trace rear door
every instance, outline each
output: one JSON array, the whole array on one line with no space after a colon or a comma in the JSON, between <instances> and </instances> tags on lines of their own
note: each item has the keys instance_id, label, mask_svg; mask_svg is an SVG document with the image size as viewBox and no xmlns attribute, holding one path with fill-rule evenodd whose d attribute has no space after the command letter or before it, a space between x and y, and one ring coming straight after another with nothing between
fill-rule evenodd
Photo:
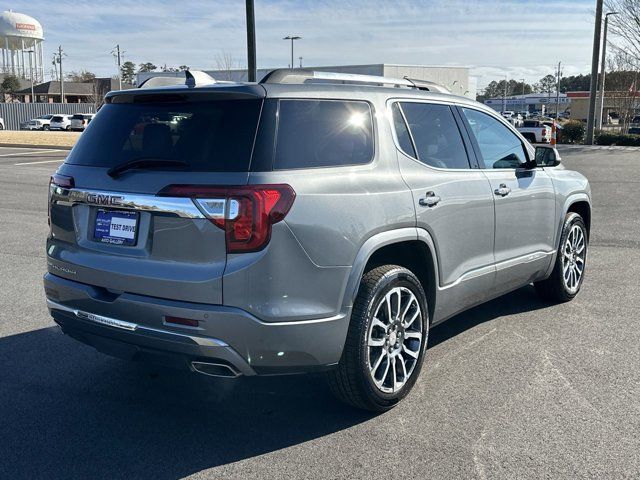
<instances>
[{"instance_id":1,"label":"rear door","mask_svg":"<svg viewBox=\"0 0 640 480\"><path fill-rule=\"evenodd\" d=\"M97 295L126 292L177 300L215 304L222 304L222 278L226 263L225 231L205 216L204 207L192 198L200 185L246 185L262 99L255 95L233 96L228 100L222 92L218 97L205 100L142 95L104 105L83 134L56 176L51 189L50 215L51 229L47 250L50 273L97 287ZM224 198L211 198L206 209L223 216L226 208ZM142 160L116 175L110 169L121 164ZM169 185L186 186L173 189L174 194L166 194Z\"/></svg>"},{"instance_id":2,"label":"rear door","mask_svg":"<svg viewBox=\"0 0 640 480\"><path fill-rule=\"evenodd\" d=\"M543 168L524 169L523 165L527 160L528 154L520 137L500 121L487 113L469 107L460 107L460 112L471 136L485 175L489 179L495 202L495 256L497 272L496 279L496 288L502 291L532 280L547 268L554 250L555 212L555 194L553 182Z\"/></svg>"},{"instance_id":3,"label":"rear door","mask_svg":"<svg viewBox=\"0 0 640 480\"><path fill-rule=\"evenodd\" d=\"M494 205L489 183L486 178L475 166L467 152L467 146L450 105L409 101L401 101L391 104L397 144L399 148L399 163L402 175L412 192L416 212L417 226L428 231L436 243L441 291L436 307L436 320L447 317L485 299L492 290L495 272L493 251L494 235Z\"/></svg>"}]
</instances>

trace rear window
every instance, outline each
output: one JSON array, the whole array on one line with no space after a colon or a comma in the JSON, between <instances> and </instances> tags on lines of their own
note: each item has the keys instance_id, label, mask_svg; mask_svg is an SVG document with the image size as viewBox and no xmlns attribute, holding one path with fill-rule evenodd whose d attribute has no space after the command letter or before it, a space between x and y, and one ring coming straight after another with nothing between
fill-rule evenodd
<instances>
[{"instance_id":1,"label":"rear window","mask_svg":"<svg viewBox=\"0 0 640 480\"><path fill-rule=\"evenodd\" d=\"M368 103L359 101L315 100L281 100L280 104L274 169L291 169L365 164L371 161L374 153L373 136L373 123L371 109Z\"/></svg>"},{"instance_id":2,"label":"rear window","mask_svg":"<svg viewBox=\"0 0 640 480\"><path fill-rule=\"evenodd\" d=\"M149 103L129 103L105 104L78 141L67 160L70 164L107 167L138 159L159 159L180 160L188 163L188 167L167 166L166 169L202 171L248 171L262 100L239 100L235 99L203 102Z\"/></svg>"},{"instance_id":3,"label":"rear window","mask_svg":"<svg viewBox=\"0 0 640 480\"><path fill-rule=\"evenodd\" d=\"M84 119L83 115L79 114L75 114L77 115L74 115L70 118L77 120L82 120Z\"/></svg>"}]
</instances>

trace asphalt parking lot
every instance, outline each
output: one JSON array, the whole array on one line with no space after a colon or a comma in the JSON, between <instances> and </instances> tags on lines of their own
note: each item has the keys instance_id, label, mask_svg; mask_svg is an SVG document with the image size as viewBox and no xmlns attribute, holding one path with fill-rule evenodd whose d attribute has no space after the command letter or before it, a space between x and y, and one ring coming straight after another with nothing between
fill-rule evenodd
<instances>
[{"instance_id":1,"label":"asphalt parking lot","mask_svg":"<svg viewBox=\"0 0 640 480\"><path fill-rule=\"evenodd\" d=\"M152 478L156 480L191 478L630 478L640 476L640 149L569 147L561 149L564 164L585 174L591 181L594 201L593 228L585 282L581 294L571 303L555 306L542 303L529 286L456 317L432 330L425 366L413 392L398 408L379 416L360 412L336 402L318 376L223 380L131 364L105 356L62 335L46 312L41 277L45 269L46 203L48 178L65 156L65 151L0 148L0 298L0 478Z\"/></svg>"}]
</instances>

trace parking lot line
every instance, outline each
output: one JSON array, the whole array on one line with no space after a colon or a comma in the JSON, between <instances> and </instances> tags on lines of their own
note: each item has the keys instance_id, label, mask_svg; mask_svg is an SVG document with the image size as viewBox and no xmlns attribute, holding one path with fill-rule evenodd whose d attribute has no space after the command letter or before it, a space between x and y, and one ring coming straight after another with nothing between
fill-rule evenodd
<instances>
[{"instance_id":1,"label":"parking lot line","mask_svg":"<svg viewBox=\"0 0 640 480\"><path fill-rule=\"evenodd\" d=\"M38 164L53 163L58 162L60 163L65 161L65 159L63 158L58 158L60 159L41 161L29 162L15 163L14 166L33 165Z\"/></svg>"},{"instance_id":2,"label":"parking lot line","mask_svg":"<svg viewBox=\"0 0 640 480\"><path fill-rule=\"evenodd\" d=\"M39 150L34 150L26 152L12 153L0 154L0 157L23 156L24 155L33 155L43 153L60 152L65 150L57 149L41 149Z\"/></svg>"}]
</instances>

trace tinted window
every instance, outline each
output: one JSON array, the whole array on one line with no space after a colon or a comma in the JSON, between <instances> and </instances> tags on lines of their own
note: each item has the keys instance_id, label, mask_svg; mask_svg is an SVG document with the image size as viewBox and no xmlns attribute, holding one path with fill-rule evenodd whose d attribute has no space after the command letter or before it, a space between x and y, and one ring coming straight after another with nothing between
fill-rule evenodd
<instances>
[{"instance_id":1,"label":"tinted window","mask_svg":"<svg viewBox=\"0 0 640 480\"><path fill-rule=\"evenodd\" d=\"M370 107L366 102L321 100L280 100L279 118L274 169L289 169L364 164L370 162L374 154L373 140L373 121Z\"/></svg>"},{"instance_id":2,"label":"tinted window","mask_svg":"<svg viewBox=\"0 0 640 480\"><path fill-rule=\"evenodd\" d=\"M77 115L73 115L72 118L73 119L79 120L83 120L83 115L79 114L75 114Z\"/></svg>"},{"instance_id":3,"label":"tinted window","mask_svg":"<svg viewBox=\"0 0 640 480\"><path fill-rule=\"evenodd\" d=\"M526 161L527 157L522 142L511 130L496 119L487 114L471 109L462 108L463 114L478 144L482 158L484 161L484 168L516 168Z\"/></svg>"},{"instance_id":4,"label":"tinted window","mask_svg":"<svg viewBox=\"0 0 640 480\"><path fill-rule=\"evenodd\" d=\"M64 120L65 119L61 116L55 116L50 120L53 122L63 122Z\"/></svg>"},{"instance_id":5,"label":"tinted window","mask_svg":"<svg viewBox=\"0 0 640 480\"><path fill-rule=\"evenodd\" d=\"M403 102L401 106L415 144L419 160L428 165L439 168L458 169L469 169L470 167L463 141L452 112L449 106L436 104Z\"/></svg>"},{"instance_id":6,"label":"tinted window","mask_svg":"<svg viewBox=\"0 0 640 480\"><path fill-rule=\"evenodd\" d=\"M261 104L261 100L222 100L206 102L146 103L132 103L105 104L91 121L68 158L67 162L73 164L109 167L139 158L153 158L181 160L189 164L188 170L205 171L248 171ZM82 114L73 117L82 119Z\"/></svg>"},{"instance_id":7,"label":"tinted window","mask_svg":"<svg viewBox=\"0 0 640 480\"><path fill-rule=\"evenodd\" d=\"M410 135L401 111L398 104L394 103L392 106L392 111L394 126L400 148L407 154L415 158L417 157L411 140Z\"/></svg>"}]
</instances>

